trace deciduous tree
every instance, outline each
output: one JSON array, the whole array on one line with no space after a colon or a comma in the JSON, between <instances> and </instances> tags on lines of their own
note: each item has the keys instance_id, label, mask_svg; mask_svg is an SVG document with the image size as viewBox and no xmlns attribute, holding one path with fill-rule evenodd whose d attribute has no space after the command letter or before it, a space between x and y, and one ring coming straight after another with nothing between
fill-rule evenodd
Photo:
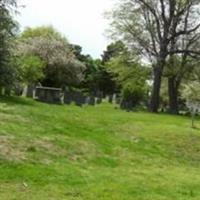
<instances>
[{"instance_id":1,"label":"deciduous tree","mask_svg":"<svg viewBox=\"0 0 200 200\"><path fill-rule=\"evenodd\" d=\"M69 86L73 86L79 84L83 77L83 71L85 67L84 64L77 60L75 56L71 50L68 41L59 33L55 29L51 27L40 27L33 29L29 28L23 32L21 37L18 43L18 50L21 55L36 56L40 58L45 64L44 73L44 78L42 82L45 86L62 87Z\"/></svg>"},{"instance_id":2,"label":"deciduous tree","mask_svg":"<svg viewBox=\"0 0 200 200\"><path fill-rule=\"evenodd\" d=\"M191 54L197 53L191 49L173 49L173 43L177 41L184 36L187 36L199 30L200 24L198 19L199 15L199 8L200 2L195 0L185 0L187 1L179 0L120 0L119 3L110 15L111 21L112 32L115 37L121 37L127 44L131 48L144 59L146 59L152 64L153 70L153 86L151 98L150 109L153 112L157 112L159 107L160 97L160 90L163 72L166 65L166 60L170 55L182 53L186 51Z\"/></svg>"},{"instance_id":3,"label":"deciduous tree","mask_svg":"<svg viewBox=\"0 0 200 200\"><path fill-rule=\"evenodd\" d=\"M12 42L17 30L17 24L14 20L12 14L16 9L17 8L17 4L15 0L1 0L0 3L0 87L4 87L9 86L13 83L15 76L15 70L11 64L10 65L11 52L10 50L12 46Z\"/></svg>"}]
</instances>

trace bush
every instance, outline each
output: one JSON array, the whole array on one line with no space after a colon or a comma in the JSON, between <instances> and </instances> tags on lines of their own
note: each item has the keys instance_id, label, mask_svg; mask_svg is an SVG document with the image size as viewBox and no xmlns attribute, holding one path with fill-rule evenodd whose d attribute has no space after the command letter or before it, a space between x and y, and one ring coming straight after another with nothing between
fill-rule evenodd
<instances>
[{"instance_id":1,"label":"bush","mask_svg":"<svg viewBox=\"0 0 200 200\"><path fill-rule=\"evenodd\" d=\"M143 100L144 100L145 96L145 91L146 91L144 87L140 85L130 84L128 84L124 86L122 90L122 97L121 108L127 110L134 110L132 109L139 105L140 105Z\"/></svg>"}]
</instances>

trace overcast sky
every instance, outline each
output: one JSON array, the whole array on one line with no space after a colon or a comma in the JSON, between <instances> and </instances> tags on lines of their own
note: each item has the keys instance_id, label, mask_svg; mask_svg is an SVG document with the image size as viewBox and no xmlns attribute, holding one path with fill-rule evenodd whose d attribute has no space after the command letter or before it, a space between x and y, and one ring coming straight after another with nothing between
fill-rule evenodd
<instances>
[{"instance_id":1,"label":"overcast sky","mask_svg":"<svg viewBox=\"0 0 200 200\"><path fill-rule=\"evenodd\" d=\"M90 54L95 58L100 57L103 51L106 47L109 42L105 35L105 30L108 26L108 22L104 19L103 14L105 11L111 9L113 5L113 0L20 0L20 4L26 5L25 8L20 8L20 15L17 17L22 29L25 27L29 26L33 27L43 25L52 25L58 30L66 36L71 43L82 45L84 53Z\"/></svg>"}]
</instances>

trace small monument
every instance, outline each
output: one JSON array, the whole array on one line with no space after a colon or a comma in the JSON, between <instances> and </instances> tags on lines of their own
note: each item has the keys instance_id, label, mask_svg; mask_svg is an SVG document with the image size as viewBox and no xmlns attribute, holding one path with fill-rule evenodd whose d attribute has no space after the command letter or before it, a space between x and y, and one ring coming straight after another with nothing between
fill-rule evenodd
<instances>
[{"instance_id":1,"label":"small monument","mask_svg":"<svg viewBox=\"0 0 200 200\"><path fill-rule=\"evenodd\" d=\"M60 88L58 88L44 87L38 86L40 87L36 87L35 98L36 99L42 102L58 104L62 104L63 102L63 96L62 89Z\"/></svg>"}]
</instances>

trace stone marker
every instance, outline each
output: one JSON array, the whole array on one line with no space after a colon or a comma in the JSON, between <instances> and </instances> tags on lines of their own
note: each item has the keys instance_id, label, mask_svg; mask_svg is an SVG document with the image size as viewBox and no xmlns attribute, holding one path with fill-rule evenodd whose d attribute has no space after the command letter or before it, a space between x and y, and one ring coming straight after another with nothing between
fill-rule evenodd
<instances>
[{"instance_id":1,"label":"stone marker","mask_svg":"<svg viewBox=\"0 0 200 200\"><path fill-rule=\"evenodd\" d=\"M126 110L127 111L131 111L133 109L133 105L132 101L130 101L122 100L121 105L120 103L120 108Z\"/></svg>"},{"instance_id":2,"label":"stone marker","mask_svg":"<svg viewBox=\"0 0 200 200\"><path fill-rule=\"evenodd\" d=\"M73 102L73 92L65 91L64 96L64 103L69 105L70 104Z\"/></svg>"},{"instance_id":3,"label":"stone marker","mask_svg":"<svg viewBox=\"0 0 200 200\"><path fill-rule=\"evenodd\" d=\"M74 92L73 98L75 99L73 99L76 105L78 106L82 106L85 102L85 96L80 92Z\"/></svg>"},{"instance_id":4,"label":"stone marker","mask_svg":"<svg viewBox=\"0 0 200 200\"><path fill-rule=\"evenodd\" d=\"M96 97L96 104L101 104L102 102L102 98L98 97L97 99Z\"/></svg>"},{"instance_id":5,"label":"stone marker","mask_svg":"<svg viewBox=\"0 0 200 200\"><path fill-rule=\"evenodd\" d=\"M108 102L112 104L113 102L113 95L109 95L108 98Z\"/></svg>"},{"instance_id":6,"label":"stone marker","mask_svg":"<svg viewBox=\"0 0 200 200\"><path fill-rule=\"evenodd\" d=\"M62 104L63 102L63 96L62 89L60 88L43 87L42 87L36 87L35 96L36 99L43 102L49 103Z\"/></svg>"},{"instance_id":7,"label":"stone marker","mask_svg":"<svg viewBox=\"0 0 200 200\"><path fill-rule=\"evenodd\" d=\"M87 104L94 106L95 104L95 97L94 96L90 96L89 99L89 103Z\"/></svg>"},{"instance_id":8,"label":"stone marker","mask_svg":"<svg viewBox=\"0 0 200 200\"><path fill-rule=\"evenodd\" d=\"M85 105L86 99L85 95L81 92L75 91L66 91L64 94L64 103L67 104L71 104L72 102L76 104L78 106L82 106L84 103Z\"/></svg>"}]
</instances>

